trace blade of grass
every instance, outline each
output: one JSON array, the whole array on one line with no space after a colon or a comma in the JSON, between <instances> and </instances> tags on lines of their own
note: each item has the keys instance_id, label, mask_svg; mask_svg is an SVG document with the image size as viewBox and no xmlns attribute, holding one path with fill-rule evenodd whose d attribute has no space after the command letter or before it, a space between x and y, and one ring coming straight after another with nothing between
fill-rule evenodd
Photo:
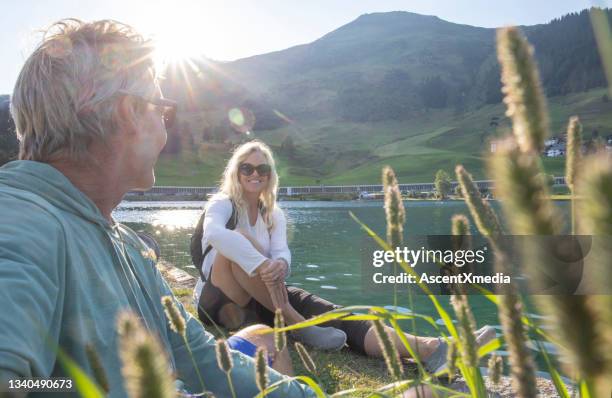
<instances>
[{"instance_id":1,"label":"blade of grass","mask_svg":"<svg viewBox=\"0 0 612 398\"><path fill-rule=\"evenodd\" d=\"M502 342L499 338L495 338L482 346L478 348L478 357L480 358L484 356L485 356L491 352L496 350L502 346Z\"/></svg>"},{"instance_id":2,"label":"blade of grass","mask_svg":"<svg viewBox=\"0 0 612 398\"><path fill-rule=\"evenodd\" d=\"M591 20L592 25L599 51L600 56L603 64L605 73L608 83L608 91L609 95L612 95L612 41L610 40L611 34L609 22L608 23L607 11L597 8L592 8L590 12Z\"/></svg>"},{"instance_id":3,"label":"blade of grass","mask_svg":"<svg viewBox=\"0 0 612 398\"><path fill-rule=\"evenodd\" d=\"M106 396L97 385L78 365L78 364L71 359L59 348L57 350L57 358L63 368L73 381L76 389L83 398L102 398Z\"/></svg>"},{"instance_id":4,"label":"blade of grass","mask_svg":"<svg viewBox=\"0 0 612 398\"><path fill-rule=\"evenodd\" d=\"M553 366L546 349L540 341L536 340L536 344L542 354L546 364L547 368L557 392L561 398L570 398L569 393L558 371Z\"/></svg>"},{"instance_id":5,"label":"blade of grass","mask_svg":"<svg viewBox=\"0 0 612 398\"><path fill-rule=\"evenodd\" d=\"M301 381L311 387L314 392L318 398L326 398L328 394L325 394L321 388L312 378L305 376L295 376L293 377L288 377L278 381L268 386L264 391L259 393L255 398L263 398L267 394L271 392L283 383L287 383L296 380Z\"/></svg>"},{"instance_id":6,"label":"blade of grass","mask_svg":"<svg viewBox=\"0 0 612 398\"><path fill-rule=\"evenodd\" d=\"M428 297L436 309L449 333L451 334L459 349L462 349L462 344L457 331L448 313L441 305L438 300L428 287L421 283L416 283ZM462 364L459 367L459 368L465 379L472 394L478 396L486 396L486 388L479 368L472 369ZM387 251L392 251L391 247L363 222L351 212L349 210L349 215L356 221L367 234L377 242L380 247ZM406 261L398 260L399 264L406 273L413 275L417 277L416 273ZM405 347L410 351L409 344Z\"/></svg>"}]
</instances>

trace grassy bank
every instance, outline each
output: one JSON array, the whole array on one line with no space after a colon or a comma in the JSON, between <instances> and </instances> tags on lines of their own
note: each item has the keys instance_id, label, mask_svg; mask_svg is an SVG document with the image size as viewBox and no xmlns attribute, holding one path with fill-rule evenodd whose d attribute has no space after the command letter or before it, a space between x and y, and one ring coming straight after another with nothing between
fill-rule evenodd
<instances>
[{"instance_id":1,"label":"grassy bank","mask_svg":"<svg viewBox=\"0 0 612 398\"><path fill-rule=\"evenodd\" d=\"M337 352L327 352L315 350L309 351L317 367L320 385L324 386L328 393L354 388L372 388L389 383L393 381L387 370L383 360L376 358L370 358L347 349ZM192 289L188 288L178 287L173 289L175 296L180 299L184 306L197 319L197 312L192 302ZM292 344L289 344L289 349L296 374L312 376L303 366ZM206 329L217 337L222 337L220 332L213 328ZM407 370L414 372L414 366L407 365ZM229 331L222 329L223 333L228 337Z\"/></svg>"},{"instance_id":2,"label":"grassy bank","mask_svg":"<svg viewBox=\"0 0 612 398\"><path fill-rule=\"evenodd\" d=\"M321 120L300 122L270 131L255 131L254 136L268 143L274 149L281 184L287 186L318 185L367 184L380 182L380 170L386 165L391 165L402 183L419 183L433 181L435 170L443 169L452 174L455 164L462 164L471 171L475 179L486 179L484 156L489 153L489 142L510 130L510 122L504 115L504 107L502 103L483 107L458 114L449 109L429 110L413 117L408 121L390 121L355 123L338 120ZM204 149L198 153L184 153L180 155L162 155L156 167L157 185L184 186L209 186L217 184L230 154L229 147L225 150ZM551 126L553 135L564 133L569 115L579 115L584 126L585 138L590 137L595 130L604 135L612 129L612 102L602 102L603 88L549 99ZM564 174L564 158L543 158L543 164L547 173L559 176ZM281 150L282 141L290 135L296 145L295 153L290 157ZM490 125L494 117L499 125Z\"/></svg>"}]
</instances>

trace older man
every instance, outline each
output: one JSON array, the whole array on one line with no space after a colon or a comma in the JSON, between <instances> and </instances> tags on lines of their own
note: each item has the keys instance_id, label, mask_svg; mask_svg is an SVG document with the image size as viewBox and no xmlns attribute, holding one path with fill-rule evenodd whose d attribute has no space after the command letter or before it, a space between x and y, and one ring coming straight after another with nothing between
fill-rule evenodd
<instances>
[{"instance_id":1,"label":"older man","mask_svg":"<svg viewBox=\"0 0 612 398\"><path fill-rule=\"evenodd\" d=\"M128 228L113 221L111 214L126 192L136 189L149 189L155 182L153 167L166 141L165 121L174 103L163 98L155 79L150 45L128 26L112 21L84 22L67 20L55 24L25 63L16 84L12 99L12 110L20 142L20 160L9 163L0 169L0 382L22 377L66 376L56 358L57 346L89 374L93 374L85 347L93 347L99 356L110 385L110 397L124 397L126 393L121 371L116 324L117 314L126 309L133 311L168 352L172 370L191 392L201 392L199 378L181 336L170 329L161 304L161 297L172 293L144 252L143 242ZM225 374L217 367L213 337L176 302L187 321L187 338L206 388L218 396L231 396ZM238 396L255 396L257 392L252 359L233 351L232 379ZM312 391L295 382L287 382L271 394L279 397L312 395ZM270 370L270 382L281 380L282 375Z\"/></svg>"}]
</instances>

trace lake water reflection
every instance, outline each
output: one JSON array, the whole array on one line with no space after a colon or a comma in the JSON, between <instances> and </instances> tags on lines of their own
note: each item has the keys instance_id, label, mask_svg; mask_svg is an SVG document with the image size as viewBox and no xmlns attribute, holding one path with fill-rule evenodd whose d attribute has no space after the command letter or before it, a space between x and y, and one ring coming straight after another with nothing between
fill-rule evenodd
<instances>
[{"instance_id":1,"label":"lake water reflection","mask_svg":"<svg viewBox=\"0 0 612 398\"><path fill-rule=\"evenodd\" d=\"M387 292L372 292L363 289L361 279L361 255L360 250L368 239L365 234L349 215L349 210L381 236L385 237L385 219L382 201L310 202L297 202L287 201L279 203L287 214L289 245L293 256L290 282L341 305L389 305L393 303L392 288ZM114 213L115 219L128 225L137 231L145 231L155 235L161 245L162 257L196 276L189 254L189 242L191 234L204 206L204 202L123 202ZM405 201L406 219L405 234L420 235L450 235L450 218L457 213L469 214L466 205L459 201ZM470 299L478 324L499 324L494 306L482 297L472 296ZM414 296L413 311L439 318L426 296ZM430 327L423 322L418 324L419 333L434 333ZM556 202L566 216L569 212L568 202ZM409 307L407 296L400 296L398 302L400 306ZM442 303L448 308L448 297L441 296ZM499 210L499 202L491 202L494 209Z\"/></svg>"}]
</instances>

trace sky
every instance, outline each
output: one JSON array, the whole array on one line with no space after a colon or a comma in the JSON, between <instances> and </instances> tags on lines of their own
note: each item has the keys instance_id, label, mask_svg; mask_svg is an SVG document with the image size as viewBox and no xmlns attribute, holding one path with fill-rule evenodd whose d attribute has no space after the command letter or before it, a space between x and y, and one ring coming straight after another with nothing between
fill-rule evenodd
<instances>
[{"instance_id":1,"label":"sky","mask_svg":"<svg viewBox=\"0 0 612 398\"><path fill-rule=\"evenodd\" d=\"M69 17L85 20L115 19L132 25L158 42L161 53L170 58L202 55L219 60L232 60L284 49L292 46L311 42L366 13L393 11L406 11L436 16L451 22L483 27L497 27L507 25L530 25L547 22L554 18L595 5L609 7L609 1L577 0L509 0L505 1L479 0L281 0L165 0L2 0L0 19L0 94L10 94L21 66L40 38L38 31L56 20Z\"/></svg>"}]
</instances>

